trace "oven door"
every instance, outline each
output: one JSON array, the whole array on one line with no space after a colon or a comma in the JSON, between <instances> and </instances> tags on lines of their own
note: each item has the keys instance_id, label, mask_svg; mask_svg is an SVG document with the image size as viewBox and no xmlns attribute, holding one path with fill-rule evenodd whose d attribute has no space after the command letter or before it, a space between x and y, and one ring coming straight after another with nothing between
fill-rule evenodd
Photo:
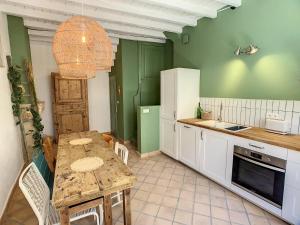
<instances>
[{"instance_id":1,"label":"oven door","mask_svg":"<svg viewBox=\"0 0 300 225\"><path fill-rule=\"evenodd\" d=\"M251 158L234 153L233 161L232 176L232 183L237 186L265 200L271 204L279 208L282 208L282 205L284 188L285 170L280 168L275 167L255 160Z\"/></svg>"}]
</instances>

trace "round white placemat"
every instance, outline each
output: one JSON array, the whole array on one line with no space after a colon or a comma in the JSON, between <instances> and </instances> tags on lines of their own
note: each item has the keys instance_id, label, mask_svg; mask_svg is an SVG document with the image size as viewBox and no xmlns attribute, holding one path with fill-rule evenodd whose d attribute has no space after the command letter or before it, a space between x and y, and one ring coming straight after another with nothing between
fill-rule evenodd
<instances>
[{"instance_id":1,"label":"round white placemat","mask_svg":"<svg viewBox=\"0 0 300 225\"><path fill-rule=\"evenodd\" d=\"M92 139L90 138L81 138L79 139L74 139L69 142L71 145L83 145L88 144L92 142Z\"/></svg>"},{"instance_id":2,"label":"round white placemat","mask_svg":"<svg viewBox=\"0 0 300 225\"><path fill-rule=\"evenodd\" d=\"M98 157L84 157L86 158L79 159L75 161L71 164L71 169L76 172L87 172L95 170L102 166L104 163L102 159Z\"/></svg>"}]
</instances>

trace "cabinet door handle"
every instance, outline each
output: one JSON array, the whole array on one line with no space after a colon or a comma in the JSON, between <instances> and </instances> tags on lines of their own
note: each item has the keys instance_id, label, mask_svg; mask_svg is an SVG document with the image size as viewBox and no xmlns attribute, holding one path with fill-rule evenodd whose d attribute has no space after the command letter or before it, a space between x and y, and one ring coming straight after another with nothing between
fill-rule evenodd
<instances>
[{"instance_id":1,"label":"cabinet door handle","mask_svg":"<svg viewBox=\"0 0 300 225\"><path fill-rule=\"evenodd\" d=\"M192 128L188 126L187 126L183 126L186 128Z\"/></svg>"},{"instance_id":2,"label":"cabinet door handle","mask_svg":"<svg viewBox=\"0 0 300 225\"><path fill-rule=\"evenodd\" d=\"M176 118L176 111L175 110L173 115L175 120Z\"/></svg>"},{"instance_id":3,"label":"cabinet door handle","mask_svg":"<svg viewBox=\"0 0 300 225\"><path fill-rule=\"evenodd\" d=\"M251 147L253 147L259 149L264 149L264 147L259 146L251 144L248 145Z\"/></svg>"},{"instance_id":4,"label":"cabinet door handle","mask_svg":"<svg viewBox=\"0 0 300 225\"><path fill-rule=\"evenodd\" d=\"M200 134L201 136L201 140L203 140L203 132L202 130Z\"/></svg>"},{"instance_id":5,"label":"cabinet door handle","mask_svg":"<svg viewBox=\"0 0 300 225\"><path fill-rule=\"evenodd\" d=\"M176 124L173 125L174 132L176 132Z\"/></svg>"}]
</instances>

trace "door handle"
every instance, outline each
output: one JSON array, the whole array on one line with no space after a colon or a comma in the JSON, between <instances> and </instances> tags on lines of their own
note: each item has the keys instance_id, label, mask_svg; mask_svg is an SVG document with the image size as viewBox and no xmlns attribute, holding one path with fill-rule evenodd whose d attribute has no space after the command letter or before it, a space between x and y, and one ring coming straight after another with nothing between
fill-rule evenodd
<instances>
[{"instance_id":1,"label":"door handle","mask_svg":"<svg viewBox=\"0 0 300 225\"><path fill-rule=\"evenodd\" d=\"M201 129L200 137L201 135L201 140L203 140L203 131Z\"/></svg>"},{"instance_id":2,"label":"door handle","mask_svg":"<svg viewBox=\"0 0 300 225\"><path fill-rule=\"evenodd\" d=\"M264 149L264 147L259 146L252 144L249 143L249 146L252 147L259 149Z\"/></svg>"},{"instance_id":3,"label":"door handle","mask_svg":"<svg viewBox=\"0 0 300 225\"><path fill-rule=\"evenodd\" d=\"M183 126L186 128L192 128L188 126L187 126Z\"/></svg>"}]
</instances>

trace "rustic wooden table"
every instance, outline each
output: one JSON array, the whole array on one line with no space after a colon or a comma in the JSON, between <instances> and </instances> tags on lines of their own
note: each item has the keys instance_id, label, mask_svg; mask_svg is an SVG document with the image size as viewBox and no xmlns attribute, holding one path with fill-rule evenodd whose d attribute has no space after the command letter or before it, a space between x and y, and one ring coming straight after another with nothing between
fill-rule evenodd
<instances>
[{"instance_id":1,"label":"rustic wooden table","mask_svg":"<svg viewBox=\"0 0 300 225\"><path fill-rule=\"evenodd\" d=\"M103 140L100 133L93 131L83 132L60 135L58 146L58 150L52 200L54 205L60 212L61 225L70 225L70 215L84 209L97 206L103 201L104 215L105 225L112 225L112 207L111 194L118 191L123 191L123 206L124 224L131 225L130 194L130 189L134 184L136 178L130 170L114 152L112 148ZM82 173L71 170L71 164L77 160L86 157L99 157L103 159L104 164L96 170ZM71 145L69 141L79 138L91 138L92 142L85 145Z\"/></svg>"}]
</instances>

